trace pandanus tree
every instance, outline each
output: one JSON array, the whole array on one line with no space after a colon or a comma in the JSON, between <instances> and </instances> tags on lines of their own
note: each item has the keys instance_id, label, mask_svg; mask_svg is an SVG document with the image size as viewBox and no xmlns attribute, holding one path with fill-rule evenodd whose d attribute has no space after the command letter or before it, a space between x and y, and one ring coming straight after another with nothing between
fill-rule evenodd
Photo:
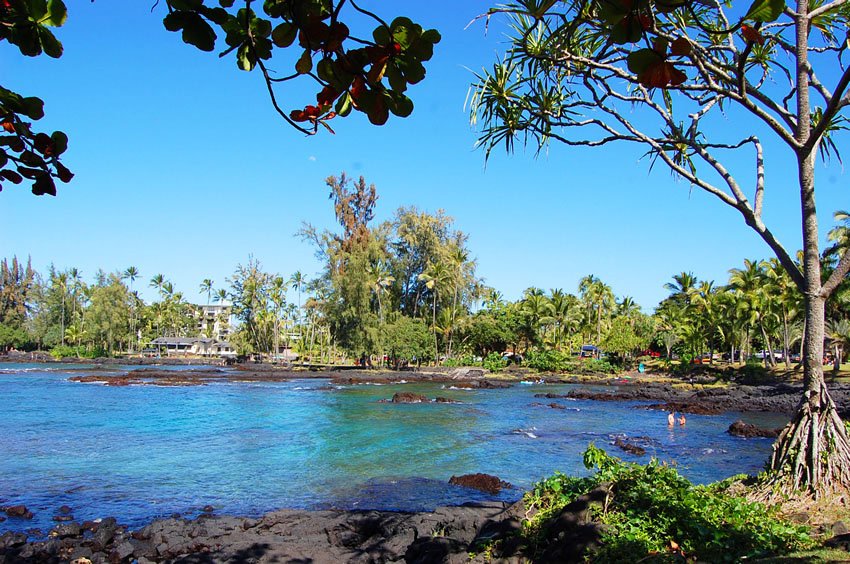
<instances>
[{"instance_id":1,"label":"pandanus tree","mask_svg":"<svg viewBox=\"0 0 850 564\"><path fill-rule=\"evenodd\" d=\"M804 392L797 413L776 441L764 490L767 495L802 491L818 496L850 487L850 441L825 384L822 364L825 304L850 270L850 255L845 251L828 277L823 280L816 200L815 159L836 152L849 104L850 69L842 64L850 6L846 0L754 0L745 4L698 0L522 0L492 9L487 17L504 14L512 20L513 34L506 56L490 70L482 72L473 88L472 116L482 127L480 143L488 153L501 144L510 150L517 140L542 145L554 140L570 146L598 147L619 143L634 144L646 151L653 163L663 162L675 176L718 199L740 214L746 224L768 245L805 299ZM803 260L799 265L764 220L768 166L784 167L790 153L796 172L796 199L799 204ZM780 171L783 191L791 178ZM777 192L778 199L792 196L792 192ZM746 157L752 166L747 170L740 157ZM729 128L727 115L736 122Z\"/></svg>"}]
</instances>

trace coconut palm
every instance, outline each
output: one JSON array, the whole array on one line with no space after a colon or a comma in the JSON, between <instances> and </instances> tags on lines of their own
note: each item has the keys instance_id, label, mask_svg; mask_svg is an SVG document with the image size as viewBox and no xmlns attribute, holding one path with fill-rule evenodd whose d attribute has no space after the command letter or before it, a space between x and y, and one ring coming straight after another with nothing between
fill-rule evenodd
<instances>
[{"instance_id":1,"label":"coconut palm","mask_svg":"<svg viewBox=\"0 0 850 564\"><path fill-rule=\"evenodd\" d=\"M840 319L827 324L826 331L826 336L833 346L833 353L834 357L833 366L833 372L838 374L843 357L843 354L850 344L850 322L846 319Z\"/></svg>"},{"instance_id":2,"label":"coconut palm","mask_svg":"<svg viewBox=\"0 0 850 564\"><path fill-rule=\"evenodd\" d=\"M690 298L694 289L699 282L692 272L682 272L673 276L673 282L666 283L664 287L671 292L671 296L674 300L678 300L686 305L690 303Z\"/></svg>"},{"instance_id":3,"label":"coconut palm","mask_svg":"<svg viewBox=\"0 0 850 564\"><path fill-rule=\"evenodd\" d=\"M269 297L275 309L273 319L274 345L274 352L273 359L277 360L279 352L279 339L281 312L286 303L286 298L287 284L281 276L276 276L272 281L269 293Z\"/></svg>"},{"instance_id":4,"label":"coconut palm","mask_svg":"<svg viewBox=\"0 0 850 564\"><path fill-rule=\"evenodd\" d=\"M434 263L429 261L424 272L418 276L419 280L425 283L425 287L432 293L432 325L434 337L435 349L435 364L439 364L439 353L437 337L437 302L440 288L443 286L448 278L449 273L446 267L441 263Z\"/></svg>"},{"instance_id":5,"label":"coconut palm","mask_svg":"<svg viewBox=\"0 0 850 564\"><path fill-rule=\"evenodd\" d=\"M542 342L542 338L541 331L545 325L553 322L554 309L551 302L541 289L537 288L530 288L525 291L525 294L520 306L521 311L528 316L534 341Z\"/></svg>"},{"instance_id":6,"label":"coconut palm","mask_svg":"<svg viewBox=\"0 0 850 564\"><path fill-rule=\"evenodd\" d=\"M131 265L121 274L121 280L129 280L129 287L131 296L136 296L133 286L136 279L138 279L140 275L139 271L136 267ZM132 300L131 315L131 331L135 336L136 332L136 299ZM131 338L129 341L131 354L133 351L132 345L135 340Z\"/></svg>"},{"instance_id":7,"label":"coconut palm","mask_svg":"<svg viewBox=\"0 0 850 564\"><path fill-rule=\"evenodd\" d=\"M596 326L596 343L601 343L602 323L603 312L606 316L615 302L614 293L609 286L605 284L598 278L592 275L589 275L582 278L579 283L579 291L582 300L585 304L588 312L588 322L595 316Z\"/></svg>"}]
</instances>

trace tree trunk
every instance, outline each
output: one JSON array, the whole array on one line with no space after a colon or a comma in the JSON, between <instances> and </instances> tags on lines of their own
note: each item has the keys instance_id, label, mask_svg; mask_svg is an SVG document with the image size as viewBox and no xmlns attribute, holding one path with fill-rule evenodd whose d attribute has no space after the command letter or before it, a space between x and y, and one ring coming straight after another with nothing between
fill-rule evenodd
<instances>
[{"instance_id":1,"label":"tree trunk","mask_svg":"<svg viewBox=\"0 0 850 564\"><path fill-rule=\"evenodd\" d=\"M850 445L844 424L840 417L825 385L822 361L824 330L824 299L818 296L812 297L806 296L806 332L804 336L804 394L795 416L782 432L775 443L769 466L772 474L767 482L763 498L776 499L783 495L801 491L810 494L816 498L850 487Z\"/></svg>"},{"instance_id":2,"label":"tree trunk","mask_svg":"<svg viewBox=\"0 0 850 564\"><path fill-rule=\"evenodd\" d=\"M804 393L793 420L784 428L774 445L769 467L772 473L765 486L766 497L775 498L779 495L803 492L818 498L850 488L850 442L844 423L840 418L825 385L822 360L825 330L825 301L830 296L822 294L821 277L821 260L818 245L818 227L815 197L814 168L816 145L797 150L798 176L801 197L804 288L801 288L805 299L805 330L803 338ZM811 130L809 91L808 35L810 22L808 18L809 0L798 0L795 18L796 44L797 123L796 138L798 143L805 145L810 140Z\"/></svg>"}]
</instances>

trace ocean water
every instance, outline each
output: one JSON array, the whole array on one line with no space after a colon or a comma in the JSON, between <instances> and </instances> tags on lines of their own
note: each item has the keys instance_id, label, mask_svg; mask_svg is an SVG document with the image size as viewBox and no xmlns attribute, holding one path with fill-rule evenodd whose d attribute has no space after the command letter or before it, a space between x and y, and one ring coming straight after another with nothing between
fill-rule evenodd
<instances>
[{"instance_id":1,"label":"ocean water","mask_svg":"<svg viewBox=\"0 0 850 564\"><path fill-rule=\"evenodd\" d=\"M280 383L222 383L189 387L130 386L117 387L69 382L69 376L99 370L92 367L0 364L0 505L26 504L36 517L31 521L8 519L0 524L0 530L49 529L60 505L69 505L78 520L112 516L131 527L177 513L195 517L204 505L213 505L219 514L254 515L280 508L323 508L417 510L484 499L515 500L536 481L558 470L570 474L585 475L580 457L590 441L627 460L646 461L650 455L675 465L689 479L702 484L740 472L759 472L770 451L772 440L734 438L725 431L738 417L763 426L781 426L787 419L777 415L728 413L716 416L689 416L685 428L667 429L666 413L636 409L640 402L601 402L534 398L535 393L566 393L568 385L519 385L503 390L456 390L433 384L360 385L334 388L325 380L304 379ZM494 474L517 487L492 496L446 483L451 476L476 472ZM380 403L398 390L451 398L463 403L394 404ZM646 437L648 456L634 457L611 445L615 437ZM566 409L550 409L549 403L562 404Z\"/></svg>"}]
</instances>

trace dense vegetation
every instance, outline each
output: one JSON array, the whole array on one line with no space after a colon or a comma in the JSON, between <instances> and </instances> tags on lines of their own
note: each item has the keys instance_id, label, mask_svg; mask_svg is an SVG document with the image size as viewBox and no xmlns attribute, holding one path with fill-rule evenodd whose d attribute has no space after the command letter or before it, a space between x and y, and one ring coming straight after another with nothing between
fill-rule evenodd
<instances>
[{"instance_id":1,"label":"dense vegetation","mask_svg":"<svg viewBox=\"0 0 850 564\"><path fill-rule=\"evenodd\" d=\"M590 506L591 519L602 524L601 546L590 555L590 560L600 562L673 561L735 562L760 556L779 555L813 546L813 540L806 527L789 523L779 518L774 510L729 493L728 488L736 478L704 486L694 486L672 467L653 461L646 465L626 463L591 445L584 454L585 467L596 470L592 475L582 478L556 474L538 483L523 498L530 517L523 523L522 536L532 554L541 555L555 539L548 533L554 519L568 504L598 488L604 492L604 499Z\"/></svg>"},{"instance_id":2,"label":"dense vegetation","mask_svg":"<svg viewBox=\"0 0 850 564\"><path fill-rule=\"evenodd\" d=\"M560 289L528 288L520 299L510 302L479 278L465 235L442 209L433 214L413 208L399 208L389 222L371 224L378 193L361 178L356 182L343 175L327 179L341 232L319 231L307 224L300 235L314 245L326 268L315 280L297 271L288 276L267 272L251 258L219 286L207 278L198 286L207 303L231 305L231 311L219 313L219 326L230 326L230 341L240 353L267 353L288 346L304 357L327 362L369 354L397 361L439 362L451 365L480 364L497 371L507 365L501 353L512 350L523 355L526 366L545 372L612 372L635 361L651 348L668 358L681 358L673 367L690 367L693 359L713 363L721 350L727 358L748 358L769 366L781 359L789 366L802 345L803 323L802 297L775 261L745 261L743 268L732 268L726 284L698 280L688 272L677 273L666 286L670 293L649 316L628 296L617 298L610 286L591 274L579 280L576 295ZM147 281L158 297L148 304L139 296L140 271L132 266L115 273L97 272L88 284L77 267L61 270L51 265L43 275L14 257L0 262L0 349L54 349L57 356L88 356L139 351L157 337L211 337L210 324L202 328L197 319L200 306L190 303L163 274L155 274ZM829 344L837 367L850 340L850 287L845 280L828 309ZM834 245L824 253L827 266L850 241L847 213L838 212L839 225L829 233ZM587 343L598 344L608 357L579 363L578 348Z\"/></svg>"}]
</instances>

